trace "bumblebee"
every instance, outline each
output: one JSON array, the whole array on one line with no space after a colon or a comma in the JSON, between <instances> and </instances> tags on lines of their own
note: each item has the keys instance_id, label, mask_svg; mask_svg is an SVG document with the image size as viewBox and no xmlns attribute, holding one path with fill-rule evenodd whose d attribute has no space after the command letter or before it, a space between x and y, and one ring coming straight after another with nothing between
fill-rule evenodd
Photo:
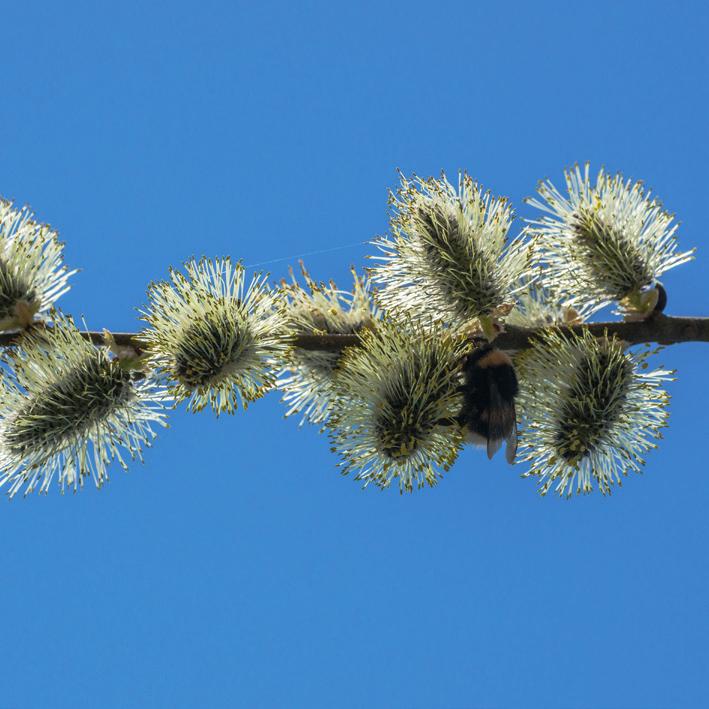
<instances>
[{"instance_id":1,"label":"bumblebee","mask_svg":"<svg viewBox=\"0 0 709 709\"><path fill-rule=\"evenodd\" d=\"M518 381L511 359L507 354L491 345L486 345L477 349L468 356L463 364L462 370L464 381L459 390L463 395L463 405L457 419L459 424L465 430L467 442L486 446L487 455L490 460L506 440L506 460L513 464L517 448L517 434L515 400L518 390Z\"/></svg>"}]
</instances>

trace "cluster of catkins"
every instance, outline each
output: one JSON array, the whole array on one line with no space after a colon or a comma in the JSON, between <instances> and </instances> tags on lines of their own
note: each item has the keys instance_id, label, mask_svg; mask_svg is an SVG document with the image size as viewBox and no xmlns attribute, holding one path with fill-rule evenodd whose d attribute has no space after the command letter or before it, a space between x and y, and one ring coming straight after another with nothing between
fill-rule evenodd
<instances>
[{"instance_id":1,"label":"cluster of catkins","mask_svg":"<svg viewBox=\"0 0 709 709\"><path fill-rule=\"evenodd\" d=\"M344 472L385 489L395 482L403 492L434 484L454 462L466 438L464 408L484 396L478 415L495 419L495 393L467 389L466 364L508 324L538 328L539 335L531 348L500 356L514 368L516 402L507 401L515 434L519 425L519 460L544 494L553 487L561 495L590 492L595 485L604 495L630 471L640 471L643 456L666 424L668 396L661 386L673 373L647 369L648 350L630 351L621 340L574 333L563 325L579 323L613 302L624 318L648 318L665 298L657 278L670 268L690 260L692 252L677 253L673 217L637 182L599 172L593 184L587 166L567 170L565 194L548 182L539 184L539 198L528 202L543 213L510 239L514 216L510 203L485 191L465 173L454 187L446 178L403 178L391 200L390 234L373 242L379 251L366 279L355 274L351 293L313 280L303 267L303 280L272 286L260 273L247 280L244 266L227 258L192 260L148 288L148 303L140 313L147 325L128 346L118 347L107 332L103 344L81 332L70 318L56 309L55 302L68 288L70 273L62 263L62 247L54 230L35 221L28 209L0 200L0 330L15 334L3 353L0 399L0 484L12 497L19 492L48 491L54 479L62 491L79 489L89 477L101 487L114 460L124 467L152 442L169 409L184 402L190 411L236 412L272 389L280 389L288 413L326 429ZM315 335L355 335L355 344L341 350L298 347L299 338Z\"/></svg>"}]
</instances>

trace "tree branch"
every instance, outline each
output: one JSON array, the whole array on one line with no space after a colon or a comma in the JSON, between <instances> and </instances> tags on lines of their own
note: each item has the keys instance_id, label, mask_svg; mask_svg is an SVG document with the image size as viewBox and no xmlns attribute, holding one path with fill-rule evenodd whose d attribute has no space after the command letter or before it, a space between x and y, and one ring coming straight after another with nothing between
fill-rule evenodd
<instances>
[{"instance_id":1,"label":"tree branch","mask_svg":"<svg viewBox=\"0 0 709 709\"><path fill-rule=\"evenodd\" d=\"M561 326L559 331L579 333L586 329L597 337L617 335L621 339L631 344L656 343L665 345L686 342L709 342L709 317L672 317L657 313L645 321L626 322L622 321L589 323L570 326ZM348 346L357 344L359 337L355 335L302 335L296 338L295 346L308 350L338 351ZM506 324L505 331L498 336L495 341L496 346L505 350L518 350L528 348L534 337L541 333L543 329L525 328Z\"/></svg>"},{"instance_id":2,"label":"tree branch","mask_svg":"<svg viewBox=\"0 0 709 709\"><path fill-rule=\"evenodd\" d=\"M599 337L616 335L630 344L655 343L666 345L687 342L709 342L709 317L673 317L658 313L643 321L627 322L622 321L589 323L571 326L563 326L558 329L563 332L579 332L586 330ZM355 334L347 335L301 335L294 338L294 344L297 348L313 351L338 352L359 342L359 336ZM507 325L505 331L498 336L495 342L500 349L509 350L519 350L529 347L533 338L541 333L541 329L525 328ZM143 349L138 333L116 332L111 335L118 346L132 347L139 352ZM15 345L21 333L16 331L0 333L0 348ZM82 332L83 337L95 344L105 344L103 332Z\"/></svg>"}]
</instances>

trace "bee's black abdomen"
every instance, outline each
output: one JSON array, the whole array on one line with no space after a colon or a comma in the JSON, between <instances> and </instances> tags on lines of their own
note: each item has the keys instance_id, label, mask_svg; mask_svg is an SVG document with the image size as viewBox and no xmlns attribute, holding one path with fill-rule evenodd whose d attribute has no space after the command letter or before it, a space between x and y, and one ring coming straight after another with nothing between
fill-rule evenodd
<instances>
[{"instance_id":1,"label":"bee's black abdomen","mask_svg":"<svg viewBox=\"0 0 709 709\"><path fill-rule=\"evenodd\" d=\"M508 355L490 345L486 345L473 352L467 359L463 367L465 383L461 388L463 395L463 405L459 415L459 423L467 429L473 442L487 443L489 455L500 447L501 441L515 439L516 427L516 419L514 399L518 392L518 382L512 362Z\"/></svg>"}]
</instances>

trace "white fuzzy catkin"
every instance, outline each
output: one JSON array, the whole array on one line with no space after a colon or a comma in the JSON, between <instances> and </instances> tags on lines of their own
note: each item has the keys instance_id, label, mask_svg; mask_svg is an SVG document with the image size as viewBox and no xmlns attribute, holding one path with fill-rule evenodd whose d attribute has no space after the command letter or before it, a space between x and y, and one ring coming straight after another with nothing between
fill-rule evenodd
<instances>
[{"instance_id":1,"label":"white fuzzy catkin","mask_svg":"<svg viewBox=\"0 0 709 709\"><path fill-rule=\"evenodd\" d=\"M532 248L522 237L507 242L514 214L508 201L485 192L469 175L462 173L456 190L444 177L440 179L401 178L401 187L391 198L393 213L391 223L392 235L374 240L383 255L373 257L380 264L370 269L373 281L378 286L377 301L392 314L403 313L412 318L431 318L459 325L481 316L495 316L512 303L524 276L531 271Z\"/></svg>"},{"instance_id":2,"label":"white fuzzy catkin","mask_svg":"<svg viewBox=\"0 0 709 709\"><path fill-rule=\"evenodd\" d=\"M63 244L58 240L57 233L47 225L37 223L29 207L16 208L11 201L0 199L0 331L26 327L36 314L48 311L60 296L69 291L68 278L76 272L70 271L63 264Z\"/></svg>"},{"instance_id":3,"label":"white fuzzy catkin","mask_svg":"<svg viewBox=\"0 0 709 709\"><path fill-rule=\"evenodd\" d=\"M210 405L217 415L224 412L231 414L258 398L274 386L277 372L282 366L287 347L285 322L274 293L268 289L264 276L255 275L246 287L244 266L226 259L192 261L185 263L185 274L171 269L170 281L151 284L148 292L149 307L143 314L150 327L140 335L145 344L151 366L168 377L170 392L177 401L188 400L188 409L195 413Z\"/></svg>"},{"instance_id":4,"label":"white fuzzy catkin","mask_svg":"<svg viewBox=\"0 0 709 709\"><path fill-rule=\"evenodd\" d=\"M341 291L333 284L316 283L303 266L302 271L307 290L300 286L295 277L291 284L284 285L284 293L286 297L285 314L287 325L294 335L333 334L353 334L371 326L380 315L371 301L368 283L353 270L353 288L351 292ZM283 394L283 402L289 406L285 415L302 414L301 424L307 421L314 424L325 423L329 415L334 395L333 388L333 377L341 355L336 352L313 351L294 348L288 354L288 362L277 383Z\"/></svg>"},{"instance_id":5,"label":"white fuzzy catkin","mask_svg":"<svg viewBox=\"0 0 709 709\"><path fill-rule=\"evenodd\" d=\"M23 334L18 346L5 352L3 359L9 371L0 380L0 487L6 487L11 498L24 487L26 495L37 489L46 493L55 477L62 491L76 490L91 476L98 488L108 480L108 464L115 459L125 469L125 457L142 459L142 448L150 445L155 435L152 427L165 424L164 404L167 400L165 389L149 376L136 377L110 354L107 347L96 347L82 337L70 318L55 314L51 327L31 330Z\"/></svg>"},{"instance_id":6,"label":"white fuzzy catkin","mask_svg":"<svg viewBox=\"0 0 709 709\"><path fill-rule=\"evenodd\" d=\"M588 332L577 335L551 330L541 336L540 341L515 359L521 382L518 404L524 423L520 439L519 460L531 464L527 475L538 478L542 495L553 487L560 496L592 492L594 484L605 495L630 472L641 472L644 452L657 446L652 441L661 437L661 429L666 426L668 396L661 384L672 379L672 372L665 370L646 371L648 351L628 352L619 340L595 338Z\"/></svg>"},{"instance_id":7,"label":"white fuzzy catkin","mask_svg":"<svg viewBox=\"0 0 709 709\"><path fill-rule=\"evenodd\" d=\"M547 268L544 275L546 285L571 296L576 304L593 303L601 306L635 296L653 285L661 274L692 259L693 251L677 253L676 229L673 216L663 209L661 203L646 190L641 182L633 182L618 174L611 176L600 170L594 186L591 181L590 168L587 163L582 170L578 165L564 173L568 195L563 195L549 180L541 182L538 189L541 199L529 199L528 203L544 212L544 216L529 222L531 230L538 236L537 242L541 257Z\"/></svg>"},{"instance_id":8,"label":"white fuzzy catkin","mask_svg":"<svg viewBox=\"0 0 709 709\"><path fill-rule=\"evenodd\" d=\"M460 428L451 424L459 412L462 400L458 388L459 382L455 375L470 347L466 340L439 326L425 329L412 322L405 329L393 321L382 321L362 335L362 346L350 348L343 355L335 380L336 390L342 394L336 399L328 425L333 450L342 456L341 468L344 474L354 472L356 479L385 488L396 480L402 492L436 484L440 475L454 463L461 446Z\"/></svg>"}]
</instances>

